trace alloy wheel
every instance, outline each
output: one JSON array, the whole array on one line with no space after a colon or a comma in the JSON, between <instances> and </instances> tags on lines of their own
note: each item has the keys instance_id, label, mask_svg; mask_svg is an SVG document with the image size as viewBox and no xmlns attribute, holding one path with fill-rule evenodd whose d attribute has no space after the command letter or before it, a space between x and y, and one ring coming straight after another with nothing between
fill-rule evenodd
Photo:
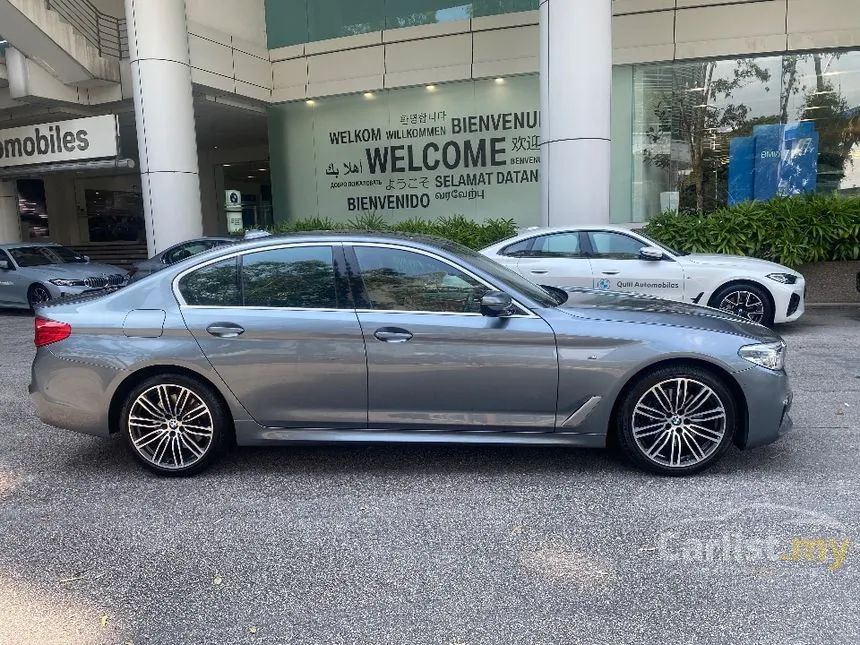
<instances>
[{"instance_id":1,"label":"alloy wheel","mask_svg":"<svg viewBox=\"0 0 860 645\"><path fill-rule=\"evenodd\" d=\"M205 457L212 445L215 431L213 414L206 402L191 389L178 384L159 384L144 390L134 401L129 410L127 425L132 447L144 460L160 469L177 471L188 469Z\"/></svg>"},{"instance_id":2,"label":"alloy wheel","mask_svg":"<svg viewBox=\"0 0 860 645\"><path fill-rule=\"evenodd\" d=\"M36 285L31 287L28 298L32 308L45 303L51 300L51 295L43 285Z\"/></svg>"},{"instance_id":3,"label":"alloy wheel","mask_svg":"<svg viewBox=\"0 0 860 645\"><path fill-rule=\"evenodd\" d=\"M670 468L691 467L706 460L721 446L727 430L727 414L725 405L715 391L706 384L691 378L674 378L661 381L646 391L638 400L633 410L632 434L638 448L647 459L658 465Z\"/></svg>"},{"instance_id":4,"label":"alloy wheel","mask_svg":"<svg viewBox=\"0 0 860 645\"><path fill-rule=\"evenodd\" d=\"M754 292L746 290L737 290L729 293L719 302L719 309L723 310L748 319L757 323L761 323L765 315L765 305L761 298Z\"/></svg>"}]
</instances>

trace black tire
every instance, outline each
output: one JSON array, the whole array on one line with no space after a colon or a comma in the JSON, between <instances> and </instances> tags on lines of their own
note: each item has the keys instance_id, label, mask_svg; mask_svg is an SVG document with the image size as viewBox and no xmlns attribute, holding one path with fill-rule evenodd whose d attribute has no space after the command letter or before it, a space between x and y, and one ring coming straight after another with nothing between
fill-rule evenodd
<instances>
[{"instance_id":1,"label":"black tire","mask_svg":"<svg viewBox=\"0 0 860 645\"><path fill-rule=\"evenodd\" d=\"M48 302L52 299L50 293L44 285L37 283L30 286L27 295L28 304L32 312L35 312L37 307Z\"/></svg>"},{"instance_id":2,"label":"black tire","mask_svg":"<svg viewBox=\"0 0 860 645\"><path fill-rule=\"evenodd\" d=\"M737 403L724 381L705 369L680 366L659 369L641 378L625 394L618 407L616 416L619 444L626 457L641 470L662 475L682 476L695 474L708 468L721 458L732 442L737 426ZM700 417L712 416L718 413L704 414L710 411L722 409L724 420L700 421ZM654 400L660 401L660 395L655 393L659 384L668 398L655 405ZM699 391L704 392L700 405L696 406L695 394ZM651 411L655 410L666 418L661 422ZM691 401L688 406L677 405L682 400ZM676 444L678 464L673 464ZM658 444L668 436L661 450ZM685 387L679 379L687 379ZM692 446L699 446L700 455ZM692 412L680 412L683 407ZM648 454L656 447L653 457ZM654 428L646 427L653 422Z\"/></svg>"},{"instance_id":3,"label":"black tire","mask_svg":"<svg viewBox=\"0 0 860 645\"><path fill-rule=\"evenodd\" d=\"M232 419L223 401L211 386L197 379L178 374L165 374L148 378L134 387L127 395L120 412L120 430L128 448L137 461L149 470L163 476L177 477L194 475L206 469L223 454L233 433ZM202 428L212 427L208 442ZM182 404L180 397L185 391L190 393ZM197 405L203 405L206 409L201 413Z\"/></svg>"},{"instance_id":4,"label":"black tire","mask_svg":"<svg viewBox=\"0 0 860 645\"><path fill-rule=\"evenodd\" d=\"M774 324L775 311L772 299L766 288L751 282L724 286L715 292L710 301L712 307L736 314L768 327ZM760 309L757 305L756 298L761 304Z\"/></svg>"}]
</instances>

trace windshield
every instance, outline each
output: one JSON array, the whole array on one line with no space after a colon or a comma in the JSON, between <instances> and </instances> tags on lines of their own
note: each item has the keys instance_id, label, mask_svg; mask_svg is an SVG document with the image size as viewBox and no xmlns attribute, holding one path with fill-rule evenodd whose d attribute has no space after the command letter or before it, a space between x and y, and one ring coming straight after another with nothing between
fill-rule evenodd
<instances>
[{"instance_id":1,"label":"windshield","mask_svg":"<svg viewBox=\"0 0 860 645\"><path fill-rule=\"evenodd\" d=\"M638 235L652 243L654 245L675 256L684 256L689 255L689 252L679 251L668 246L639 231L635 231Z\"/></svg>"},{"instance_id":2,"label":"windshield","mask_svg":"<svg viewBox=\"0 0 860 645\"><path fill-rule=\"evenodd\" d=\"M567 295L561 290L556 294L545 289L529 281L510 269L469 248L452 243L454 250L478 268L502 282L509 285L539 304L544 307L555 307L565 302Z\"/></svg>"},{"instance_id":3,"label":"windshield","mask_svg":"<svg viewBox=\"0 0 860 645\"><path fill-rule=\"evenodd\" d=\"M55 264L82 263L86 262L84 257L67 248L59 246L33 246L29 247L19 247L8 250L17 264L23 268L30 267L43 266Z\"/></svg>"}]
</instances>

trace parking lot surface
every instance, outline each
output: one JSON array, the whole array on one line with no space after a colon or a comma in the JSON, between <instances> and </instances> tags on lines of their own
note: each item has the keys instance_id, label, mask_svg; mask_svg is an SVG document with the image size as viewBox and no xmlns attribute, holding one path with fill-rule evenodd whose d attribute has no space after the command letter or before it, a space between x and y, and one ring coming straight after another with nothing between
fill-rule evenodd
<instances>
[{"instance_id":1,"label":"parking lot surface","mask_svg":"<svg viewBox=\"0 0 860 645\"><path fill-rule=\"evenodd\" d=\"M229 643L590 644L846 644L860 641L860 309L814 309L798 324L779 329L789 343L788 368L793 380L795 430L777 444L745 453L732 449L718 465L703 475L685 479L650 477L599 451L541 448L367 446L240 449L212 469L192 479L160 479L138 468L121 442L96 439L42 426L33 415L26 392L32 355L32 317L17 313L0 315L0 645Z\"/></svg>"}]
</instances>

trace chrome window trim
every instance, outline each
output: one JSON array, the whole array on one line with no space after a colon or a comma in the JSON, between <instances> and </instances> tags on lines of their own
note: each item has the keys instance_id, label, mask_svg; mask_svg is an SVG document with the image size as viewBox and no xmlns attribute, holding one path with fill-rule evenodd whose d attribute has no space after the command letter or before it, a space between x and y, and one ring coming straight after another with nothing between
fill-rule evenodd
<instances>
[{"instance_id":1,"label":"chrome window trim","mask_svg":"<svg viewBox=\"0 0 860 645\"><path fill-rule=\"evenodd\" d=\"M182 271L172 279L171 288L180 308L208 308L223 309L227 308L242 309L251 309L243 306L218 306L188 305L179 289L179 282L189 274L215 264L253 253L273 251L288 248L317 247L323 246L332 248L332 252L337 247L343 247L343 242L339 241L329 242L286 242L241 250L211 259ZM354 311L351 309L338 309L335 311ZM309 309L308 311L325 311L323 310ZM283 310L287 308L271 308L278 310ZM331 264L334 268L334 256Z\"/></svg>"},{"instance_id":2,"label":"chrome window trim","mask_svg":"<svg viewBox=\"0 0 860 645\"><path fill-rule=\"evenodd\" d=\"M467 269L431 251L406 245L401 245L394 243L368 242L357 241L342 242L344 247L359 247L386 248L417 253L437 260L469 276L492 291L502 291L507 293L507 289L501 289ZM417 311L363 309L358 311L364 313L405 313L435 315L466 315L483 316L483 314L466 312L438 312L421 310ZM513 304L526 314L521 313L500 318L540 318L518 300L512 297Z\"/></svg>"}]
</instances>

